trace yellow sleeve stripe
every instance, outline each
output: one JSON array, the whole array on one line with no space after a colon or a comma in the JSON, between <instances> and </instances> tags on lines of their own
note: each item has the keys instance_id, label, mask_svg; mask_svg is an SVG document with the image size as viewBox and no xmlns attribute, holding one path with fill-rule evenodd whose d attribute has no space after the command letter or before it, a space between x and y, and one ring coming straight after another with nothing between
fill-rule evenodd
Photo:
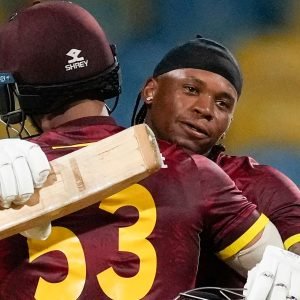
<instances>
[{"instance_id":1,"label":"yellow sleeve stripe","mask_svg":"<svg viewBox=\"0 0 300 300\"><path fill-rule=\"evenodd\" d=\"M59 149L74 148L78 148L85 147L94 143L84 143L82 144L67 145L63 146L52 146L51 148L54 150Z\"/></svg>"},{"instance_id":2,"label":"yellow sleeve stripe","mask_svg":"<svg viewBox=\"0 0 300 300\"><path fill-rule=\"evenodd\" d=\"M297 235L294 235L285 240L284 245L285 249L287 249L287 250L292 246L297 243L300 242L300 234L295 234Z\"/></svg>"},{"instance_id":3,"label":"yellow sleeve stripe","mask_svg":"<svg viewBox=\"0 0 300 300\"><path fill-rule=\"evenodd\" d=\"M231 257L236 254L242 249L260 232L261 232L269 221L269 219L263 214L261 214L261 215L255 223L242 235L230 245L224 249L217 253L217 255L220 259L225 260Z\"/></svg>"}]
</instances>

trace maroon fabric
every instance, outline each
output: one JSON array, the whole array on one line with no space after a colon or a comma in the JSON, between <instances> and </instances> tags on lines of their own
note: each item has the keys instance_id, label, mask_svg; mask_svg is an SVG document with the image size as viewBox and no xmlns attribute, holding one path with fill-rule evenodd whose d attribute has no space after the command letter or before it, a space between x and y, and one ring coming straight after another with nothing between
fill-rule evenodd
<instances>
[{"instance_id":1,"label":"maroon fabric","mask_svg":"<svg viewBox=\"0 0 300 300\"><path fill-rule=\"evenodd\" d=\"M166 158L167 167L132 187L137 194L129 193L124 204L112 214L106 209L99 209L99 203L53 222L53 230L69 229L76 235L82 246L84 252L86 271L84 275L84 285L77 299L109 299L107 290L103 289L103 282L101 276L106 276L105 271L112 267L120 278L116 280L109 280L110 288L123 295L120 279L127 278L126 286L146 266L147 270L140 283L132 286L132 293L139 287L147 290L142 299L156 300L161 299L174 299L179 293L194 287L199 253L199 235L205 230L215 252L230 244L258 218L254 205L245 200L234 187L229 177L225 176L219 167L207 158L200 156L191 157L175 146L164 142L160 142L161 151ZM52 284L62 282L70 275L69 270L75 262L83 262L75 253L68 262L63 251L47 252L31 262L28 259L28 251L32 251L25 238L19 235L0 241L0 299L26 300L33 299L36 291L42 284L37 282L43 278L48 285L47 295L51 295ZM70 122L59 128L32 140L41 145L50 160L79 148L69 148L53 150L52 146L69 145L99 140L122 130L108 117L93 117ZM71 285L65 288L64 297L68 299L66 294L69 287L73 292L77 287L79 274L74 273ZM125 251L118 251L119 247L124 247L121 240L127 245L135 245ZM103 199L102 205L113 206L114 201L110 203ZM138 200L142 207L129 204ZM141 225L136 233L133 227L137 224ZM122 230L134 230L123 235ZM140 195L137 188L141 188L144 192ZM155 277L151 278L151 270L154 271ZM153 204L149 205L149 200L152 196ZM60 238L65 242L71 242L71 240ZM66 249L73 249L72 245ZM146 255L142 260L141 255Z\"/></svg>"},{"instance_id":2,"label":"maroon fabric","mask_svg":"<svg viewBox=\"0 0 300 300\"><path fill-rule=\"evenodd\" d=\"M225 155L224 153L220 153L216 158L217 163L234 181L237 186L250 201L257 205L258 211L263 212L275 225L278 229L282 237L283 241L292 236L300 233L300 224L299 220L300 212L300 192L298 187L292 181L279 171L269 166L261 165L252 158L244 156L242 157ZM211 272L201 272L198 276L198 286L208 286L215 285L225 287L243 287L245 280L213 255L213 249L208 244L202 240L201 247L203 250L201 253L200 270L207 269Z\"/></svg>"}]
</instances>

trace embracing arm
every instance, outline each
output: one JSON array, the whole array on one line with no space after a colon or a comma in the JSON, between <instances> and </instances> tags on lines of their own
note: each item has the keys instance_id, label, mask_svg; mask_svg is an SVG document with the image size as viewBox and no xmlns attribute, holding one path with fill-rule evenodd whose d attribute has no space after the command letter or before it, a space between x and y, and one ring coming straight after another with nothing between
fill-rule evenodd
<instances>
[{"instance_id":1,"label":"embracing arm","mask_svg":"<svg viewBox=\"0 0 300 300\"><path fill-rule=\"evenodd\" d=\"M199 181L204 195L202 200L205 205L204 210L204 221L206 234L216 251L219 258L229 264L241 274L246 277L247 271L251 269L261 260L264 250L267 245L272 245L283 248L283 244L277 229L269 220L265 215L258 212L255 205L248 200L235 185L231 179L221 168L211 161L206 161L204 157L192 156L199 167L200 173Z\"/></svg>"},{"instance_id":2,"label":"embracing arm","mask_svg":"<svg viewBox=\"0 0 300 300\"><path fill-rule=\"evenodd\" d=\"M260 262L263 256L266 246L271 245L278 247L283 249L283 244L280 236L278 231L274 225L270 221L266 226L263 231L258 234L255 238L236 254L225 261L229 266L244 277L246 277L249 270L256 266L256 264Z\"/></svg>"},{"instance_id":3,"label":"embracing arm","mask_svg":"<svg viewBox=\"0 0 300 300\"><path fill-rule=\"evenodd\" d=\"M255 169L257 174L261 174L257 177L254 177L249 183L248 189L246 191L245 196L249 199L255 197L254 202L256 202L258 210L268 216L278 230L283 240L285 249L300 255L300 191L295 183L279 171L269 166L258 165Z\"/></svg>"},{"instance_id":4,"label":"embracing arm","mask_svg":"<svg viewBox=\"0 0 300 300\"><path fill-rule=\"evenodd\" d=\"M288 249L290 251L296 254L300 255L300 242L299 242L295 244Z\"/></svg>"},{"instance_id":5,"label":"embracing arm","mask_svg":"<svg viewBox=\"0 0 300 300\"><path fill-rule=\"evenodd\" d=\"M257 205L257 210L266 215L277 228L284 242L285 249L299 254L299 246L292 247L300 242L300 191L298 186L288 177L274 167L260 164L250 157L244 156L231 156L223 154L218 157L217 163L230 177L234 181L245 197L251 202Z\"/></svg>"}]
</instances>

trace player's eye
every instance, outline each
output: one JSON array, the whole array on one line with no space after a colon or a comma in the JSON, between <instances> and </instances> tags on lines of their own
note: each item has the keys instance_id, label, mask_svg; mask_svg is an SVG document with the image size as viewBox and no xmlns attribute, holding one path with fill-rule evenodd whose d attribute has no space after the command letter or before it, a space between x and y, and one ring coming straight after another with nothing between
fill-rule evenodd
<instances>
[{"instance_id":1,"label":"player's eye","mask_svg":"<svg viewBox=\"0 0 300 300\"><path fill-rule=\"evenodd\" d=\"M232 105L231 106L231 102L226 99L218 99L216 102L217 106L221 108L222 109L230 110Z\"/></svg>"},{"instance_id":2,"label":"player's eye","mask_svg":"<svg viewBox=\"0 0 300 300\"><path fill-rule=\"evenodd\" d=\"M184 88L185 92L189 94L196 95L200 94L199 93L199 89L197 87L190 85L185 85Z\"/></svg>"}]
</instances>

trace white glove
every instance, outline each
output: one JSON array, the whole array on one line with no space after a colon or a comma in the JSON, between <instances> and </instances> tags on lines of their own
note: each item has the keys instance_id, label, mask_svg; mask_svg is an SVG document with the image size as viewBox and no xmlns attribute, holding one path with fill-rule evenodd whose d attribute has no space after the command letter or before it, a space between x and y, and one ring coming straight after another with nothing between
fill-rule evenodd
<instances>
[{"instance_id":1,"label":"white glove","mask_svg":"<svg viewBox=\"0 0 300 300\"><path fill-rule=\"evenodd\" d=\"M9 208L11 204L22 205L28 201L34 192L34 188L40 188L45 182L50 172L50 165L45 154L38 145L25 140L15 139L4 139L0 141L0 206L4 208ZM48 223L46 229L43 225L43 233L40 233L40 239L46 239L45 235L50 233L51 229ZM33 238L38 238L35 228ZM24 234L29 237L31 229Z\"/></svg>"},{"instance_id":2,"label":"white glove","mask_svg":"<svg viewBox=\"0 0 300 300\"><path fill-rule=\"evenodd\" d=\"M41 225L22 232L20 234L27 238L39 240L44 240L48 238L51 233L52 228L51 223L52 222L48 222Z\"/></svg>"},{"instance_id":3,"label":"white glove","mask_svg":"<svg viewBox=\"0 0 300 300\"><path fill-rule=\"evenodd\" d=\"M244 295L247 300L284 300L289 299L300 300L300 256L293 253L274 246L267 246L262 259L260 263L256 265L253 269L248 272L248 278L245 286Z\"/></svg>"}]
</instances>

